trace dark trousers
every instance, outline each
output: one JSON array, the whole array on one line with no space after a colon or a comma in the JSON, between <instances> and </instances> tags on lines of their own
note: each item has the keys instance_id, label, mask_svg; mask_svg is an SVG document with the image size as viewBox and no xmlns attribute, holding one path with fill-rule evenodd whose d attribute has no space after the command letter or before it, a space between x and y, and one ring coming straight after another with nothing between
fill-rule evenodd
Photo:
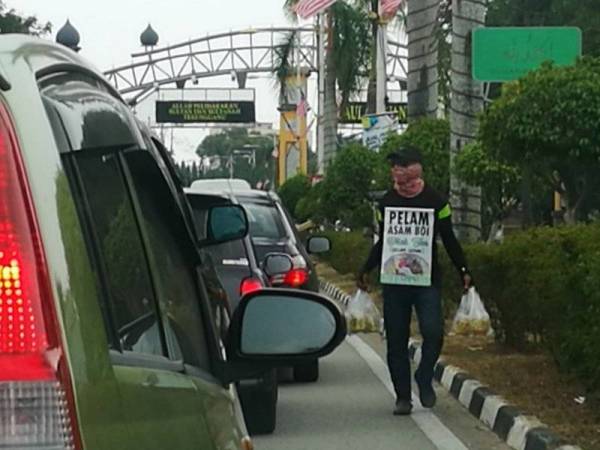
<instances>
[{"instance_id":1,"label":"dark trousers","mask_svg":"<svg viewBox=\"0 0 600 450\"><path fill-rule=\"evenodd\" d=\"M423 340L421 361L416 373L416 378L419 384L432 383L434 368L442 349L444 336L443 317L440 292L438 288L430 287L394 286L384 285L383 289L384 305L384 320L387 339L387 359L392 381L398 398L411 400L411 372L408 345L410 334L410 327L413 305L416 312Z\"/></svg>"}]
</instances>

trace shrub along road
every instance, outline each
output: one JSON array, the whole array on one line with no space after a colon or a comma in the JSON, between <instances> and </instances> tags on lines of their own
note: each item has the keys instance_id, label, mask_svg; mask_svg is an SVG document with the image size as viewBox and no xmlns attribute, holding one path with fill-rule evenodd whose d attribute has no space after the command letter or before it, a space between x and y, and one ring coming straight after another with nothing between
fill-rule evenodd
<instances>
[{"instance_id":1,"label":"shrub along road","mask_svg":"<svg viewBox=\"0 0 600 450\"><path fill-rule=\"evenodd\" d=\"M447 336L442 357L446 362L456 366L502 395L521 412L535 415L562 438L587 450L600 450L600 417L593 398L589 398L584 385L573 376L561 372L550 354L542 348L531 347L525 352L518 352L489 338L475 337ZM340 275L326 263L320 263L318 268L321 278L328 280L350 295L355 289L355 283L351 275ZM453 302L446 302L449 330L455 307ZM376 289L372 296L379 305L381 300ZM413 320L413 335L418 336L418 330ZM582 405L574 400L586 397ZM445 296L455 295L450 288Z\"/></svg>"}]
</instances>

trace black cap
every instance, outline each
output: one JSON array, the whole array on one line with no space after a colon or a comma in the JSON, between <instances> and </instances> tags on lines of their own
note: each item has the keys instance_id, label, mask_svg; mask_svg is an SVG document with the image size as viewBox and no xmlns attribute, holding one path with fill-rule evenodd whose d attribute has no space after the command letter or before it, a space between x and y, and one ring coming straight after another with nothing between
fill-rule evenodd
<instances>
[{"instance_id":1,"label":"black cap","mask_svg":"<svg viewBox=\"0 0 600 450\"><path fill-rule=\"evenodd\" d=\"M413 147L407 147L403 147L387 156L388 161L392 166L396 166L406 167L415 164L422 164L422 156L419 150Z\"/></svg>"}]
</instances>

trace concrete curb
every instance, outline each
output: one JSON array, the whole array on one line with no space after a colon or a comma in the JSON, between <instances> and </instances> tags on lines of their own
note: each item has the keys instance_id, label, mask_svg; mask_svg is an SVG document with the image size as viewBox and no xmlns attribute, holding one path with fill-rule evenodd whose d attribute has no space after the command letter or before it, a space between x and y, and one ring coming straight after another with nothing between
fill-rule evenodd
<instances>
[{"instance_id":1,"label":"concrete curb","mask_svg":"<svg viewBox=\"0 0 600 450\"><path fill-rule=\"evenodd\" d=\"M505 442L511 447L517 450L582 450L578 447L567 445L552 431L535 417L524 414L501 397L490 388L482 384L460 368L448 364L441 359L435 366L434 378L474 416L486 425ZM321 291L343 306L347 306L350 296L329 282L321 280ZM420 342L411 339L409 346L409 354L414 363L419 364L421 357L421 351Z\"/></svg>"}]
</instances>

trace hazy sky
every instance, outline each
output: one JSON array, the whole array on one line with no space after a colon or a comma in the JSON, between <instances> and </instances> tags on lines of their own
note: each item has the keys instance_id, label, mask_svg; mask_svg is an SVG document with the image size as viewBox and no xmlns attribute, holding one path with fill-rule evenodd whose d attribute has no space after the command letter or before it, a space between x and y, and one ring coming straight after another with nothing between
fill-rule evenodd
<instances>
[{"instance_id":1,"label":"hazy sky","mask_svg":"<svg viewBox=\"0 0 600 450\"><path fill-rule=\"evenodd\" d=\"M160 37L159 46L173 44L210 33L255 27L288 24L282 8L284 0L73 0L5 0L7 6L23 13L36 15L41 21L50 21L53 25L52 39L68 17L81 34L81 54L103 71L130 62L130 54L141 50L139 36L150 22ZM255 87L257 91L257 121L275 122L277 118L275 98L272 79L248 80L248 87ZM193 150L201 137L198 132L178 131L174 140L179 159L187 159L193 156ZM223 81L202 81L201 87L223 86Z\"/></svg>"},{"instance_id":2,"label":"hazy sky","mask_svg":"<svg viewBox=\"0 0 600 450\"><path fill-rule=\"evenodd\" d=\"M68 17L81 34L82 54L95 61L100 68L108 68L128 62L130 54L140 50L139 36L149 22L160 35L160 44L172 44L211 33L257 26L281 25L287 23L282 7L283 0L74 0L6 0L7 5L24 13L37 15L40 20L53 22L53 37Z\"/></svg>"}]
</instances>

